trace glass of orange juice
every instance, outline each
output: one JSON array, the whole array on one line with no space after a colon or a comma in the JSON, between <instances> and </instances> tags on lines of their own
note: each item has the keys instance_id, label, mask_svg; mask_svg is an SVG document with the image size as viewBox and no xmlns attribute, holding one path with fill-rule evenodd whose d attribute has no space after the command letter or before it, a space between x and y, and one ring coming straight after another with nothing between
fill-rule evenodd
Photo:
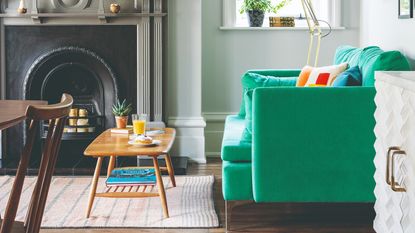
<instances>
[{"instance_id":1,"label":"glass of orange juice","mask_svg":"<svg viewBox=\"0 0 415 233\"><path fill-rule=\"evenodd\" d=\"M133 131L135 135L145 135L146 122L147 118L147 114L134 114L133 116L132 114L133 127Z\"/></svg>"}]
</instances>

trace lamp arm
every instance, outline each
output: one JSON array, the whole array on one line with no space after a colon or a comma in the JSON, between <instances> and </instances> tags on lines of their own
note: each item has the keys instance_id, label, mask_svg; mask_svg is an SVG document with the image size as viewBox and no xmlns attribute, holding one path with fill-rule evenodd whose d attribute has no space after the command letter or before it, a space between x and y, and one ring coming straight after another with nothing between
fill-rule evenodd
<instances>
[{"instance_id":1,"label":"lamp arm","mask_svg":"<svg viewBox=\"0 0 415 233\"><path fill-rule=\"evenodd\" d=\"M301 0L301 1L305 15L305 17L310 33L312 33L313 32L312 27L310 20L309 12L307 7L306 4L306 0Z\"/></svg>"},{"instance_id":2,"label":"lamp arm","mask_svg":"<svg viewBox=\"0 0 415 233\"><path fill-rule=\"evenodd\" d=\"M309 30L310 36L310 41L308 53L307 62L308 66L310 64L311 56L312 51L314 43L314 36L317 36L317 44L315 56L315 66L317 66L318 62L320 47L321 43L322 33L320 25L318 18L317 18L312 4L312 0L301 0L302 5L304 10L305 16Z\"/></svg>"},{"instance_id":3,"label":"lamp arm","mask_svg":"<svg viewBox=\"0 0 415 233\"><path fill-rule=\"evenodd\" d=\"M318 26L320 25L318 18L316 16L313 5L311 0L301 0L303 4L304 11L306 12L306 15L309 15L308 20L312 20L315 25Z\"/></svg>"}]
</instances>

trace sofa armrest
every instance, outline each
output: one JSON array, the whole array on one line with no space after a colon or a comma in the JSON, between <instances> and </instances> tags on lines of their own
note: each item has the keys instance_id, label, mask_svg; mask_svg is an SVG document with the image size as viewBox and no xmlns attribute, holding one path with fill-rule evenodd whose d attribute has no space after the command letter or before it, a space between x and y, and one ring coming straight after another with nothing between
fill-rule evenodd
<instances>
[{"instance_id":1,"label":"sofa armrest","mask_svg":"<svg viewBox=\"0 0 415 233\"><path fill-rule=\"evenodd\" d=\"M259 88L255 90L253 100L253 145L252 164L254 200L258 202L374 202L373 192L375 183L373 178L374 170L373 160L375 155L374 146L375 137L373 131L375 123L374 116L375 106L374 101L375 91L374 87L318 88Z\"/></svg>"},{"instance_id":2,"label":"sofa armrest","mask_svg":"<svg viewBox=\"0 0 415 233\"><path fill-rule=\"evenodd\" d=\"M295 77L300 75L301 70L295 69L264 69L262 70L250 70L246 72L250 73L254 73L262 75L278 77Z\"/></svg>"}]
</instances>

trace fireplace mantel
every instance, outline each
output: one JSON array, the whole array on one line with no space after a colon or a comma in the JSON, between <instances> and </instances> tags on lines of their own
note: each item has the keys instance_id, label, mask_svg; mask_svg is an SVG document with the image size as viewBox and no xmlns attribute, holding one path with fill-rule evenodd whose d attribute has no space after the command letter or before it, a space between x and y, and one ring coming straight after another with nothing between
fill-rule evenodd
<instances>
[{"instance_id":1,"label":"fireplace mantel","mask_svg":"<svg viewBox=\"0 0 415 233\"><path fill-rule=\"evenodd\" d=\"M28 11L24 14L17 13L17 9L19 8L20 0L2 0L0 3L0 18L7 18L6 23L8 18L13 18L14 23L25 23L25 21L31 20L35 23L55 23L54 21L50 21L49 19L56 18L93 18L102 23L113 23L118 20L125 18L158 17L163 17L167 15L167 13L163 13L162 4L162 0L152 0L152 3L148 0L137 0L125 1L118 3L121 7L121 11L117 14L110 12L110 6L111 2L106 0L81 0L77 1L65 0L44 0L40 1L36 0L24 0L24 7Z\"/></svg>"},{"instance_id":2,"label":"fireplace mantel","mask_svg":"<svg viewBox=\"0 0 415 233\"><path fill-rule=\"evenodd\" d=\"M111 1L105 0L81 0L77 1L65 0L24 0L27 14L18 14L17 10L19 6L20 0L0 0L0 26L1 32L4 32L4 27L14 25L34 26L83 25L137 25L137 109L138 113L145 113L151 116L154 126L164 126L163 119L163 49L164 45L163 38L163 18L168 15L163 10L163 0L142 0L120 1L121 11L117 14L110 12L110 7ZM0 52L1 54L1 97L5 98L4 41L4 34L0 38L2 47Z\"/></svg>"},{"instance_id":3,"label":"fireplace mantel","mask_svg":"<svg viewBox=\"0 0 415 233\"><path fill-rule=\"evenodd\" d=\"M25 0L28 11L26 15L17 15L19 0L0 0L0 97L5 98L5 90L4 79L5 73L4 46L4 27L10 25L30 25L34 26L63 25L137 25L137 108L139 112L146 113L151 112L155 121L163 125L165 121L169 126L177 128L177 139L173 151L174 156L188 156L191 160L203 163L206 162L205 149L204 129L206 124L201 114L202 105L201 74L201 50L202 24L201 16L202 0L137 0L117 1L121 6L122 11L118 14L110 13L109 6L112 1L108 0ZM52 2L78 3L72 6L54 6ZM150 99L149 94L156 93L157 98ZM38 4L36 8L31 7L33 3ZM165 52L168 47L169 53Z\"/></svg>"},{"instance_id":4,"label":"fireplace mantel","mask_svg":"<svg viewBox=\"0 0 415 233\"><path fill-rule=\"evenodd\" d=\"M17 10L19 6L20 0L0 0L0 98L5 100L7 91L6 86L6 79L7 75L6 68L6 27L23 26L48 27L52 28L62 26L101 26L105 25L112 26L123 26L128 25L136 27L136 39L137 43L136 50L136 57L137 63L136 67L137 99L137 113L145 113L149 115L152 127L165 127L165 117L163 111L163 77L165 74L163 66L167 37L162 34L166 30L167 24L163 22L167 15L167 6L163 6L164 0L139 0L119 1L121 8L120 13L116 14L110 12L110 3L113 1L103 0L24 0L27 10L27 14L18 14ZM0 158L2 149L0 144ZM0 141L4 141L1 137L0 132ZM112 48L117 47L115 43Z\"/></svg>"}]
</instances>

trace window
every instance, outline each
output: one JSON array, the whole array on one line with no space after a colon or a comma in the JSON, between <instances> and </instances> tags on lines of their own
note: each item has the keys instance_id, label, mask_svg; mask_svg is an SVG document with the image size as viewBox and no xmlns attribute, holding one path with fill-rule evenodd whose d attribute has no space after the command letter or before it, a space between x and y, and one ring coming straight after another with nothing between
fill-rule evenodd
<instances>
[{"instance_id":1,"label":"window","mask_svg":"<svg viewBox=\"0 0 415 233\"><path fill-rule=\"evenodd\" d=\"M340 13L340 8L341 0L313 0L314 9L319 20L325 21L329 23L333 27L337 27L341 26L340 21L341 16ZM246 13L240 14L240 10L244 0L224 0L224 18L223 27L248 27L248 22ZM301 0L292 0L289 4L283 8L278 12L278 16L292 16L296 18L295 22L297 27L307 27L306 19L304 21L304 11L302 5ZM267 13L265 17L263 27L269 27L269 16L276 15L273 13ZM270 0L275 4L281 1L279 0ZM323 21L321 24L322 27L327 27Z\"/></svg>"}]
</instances>

